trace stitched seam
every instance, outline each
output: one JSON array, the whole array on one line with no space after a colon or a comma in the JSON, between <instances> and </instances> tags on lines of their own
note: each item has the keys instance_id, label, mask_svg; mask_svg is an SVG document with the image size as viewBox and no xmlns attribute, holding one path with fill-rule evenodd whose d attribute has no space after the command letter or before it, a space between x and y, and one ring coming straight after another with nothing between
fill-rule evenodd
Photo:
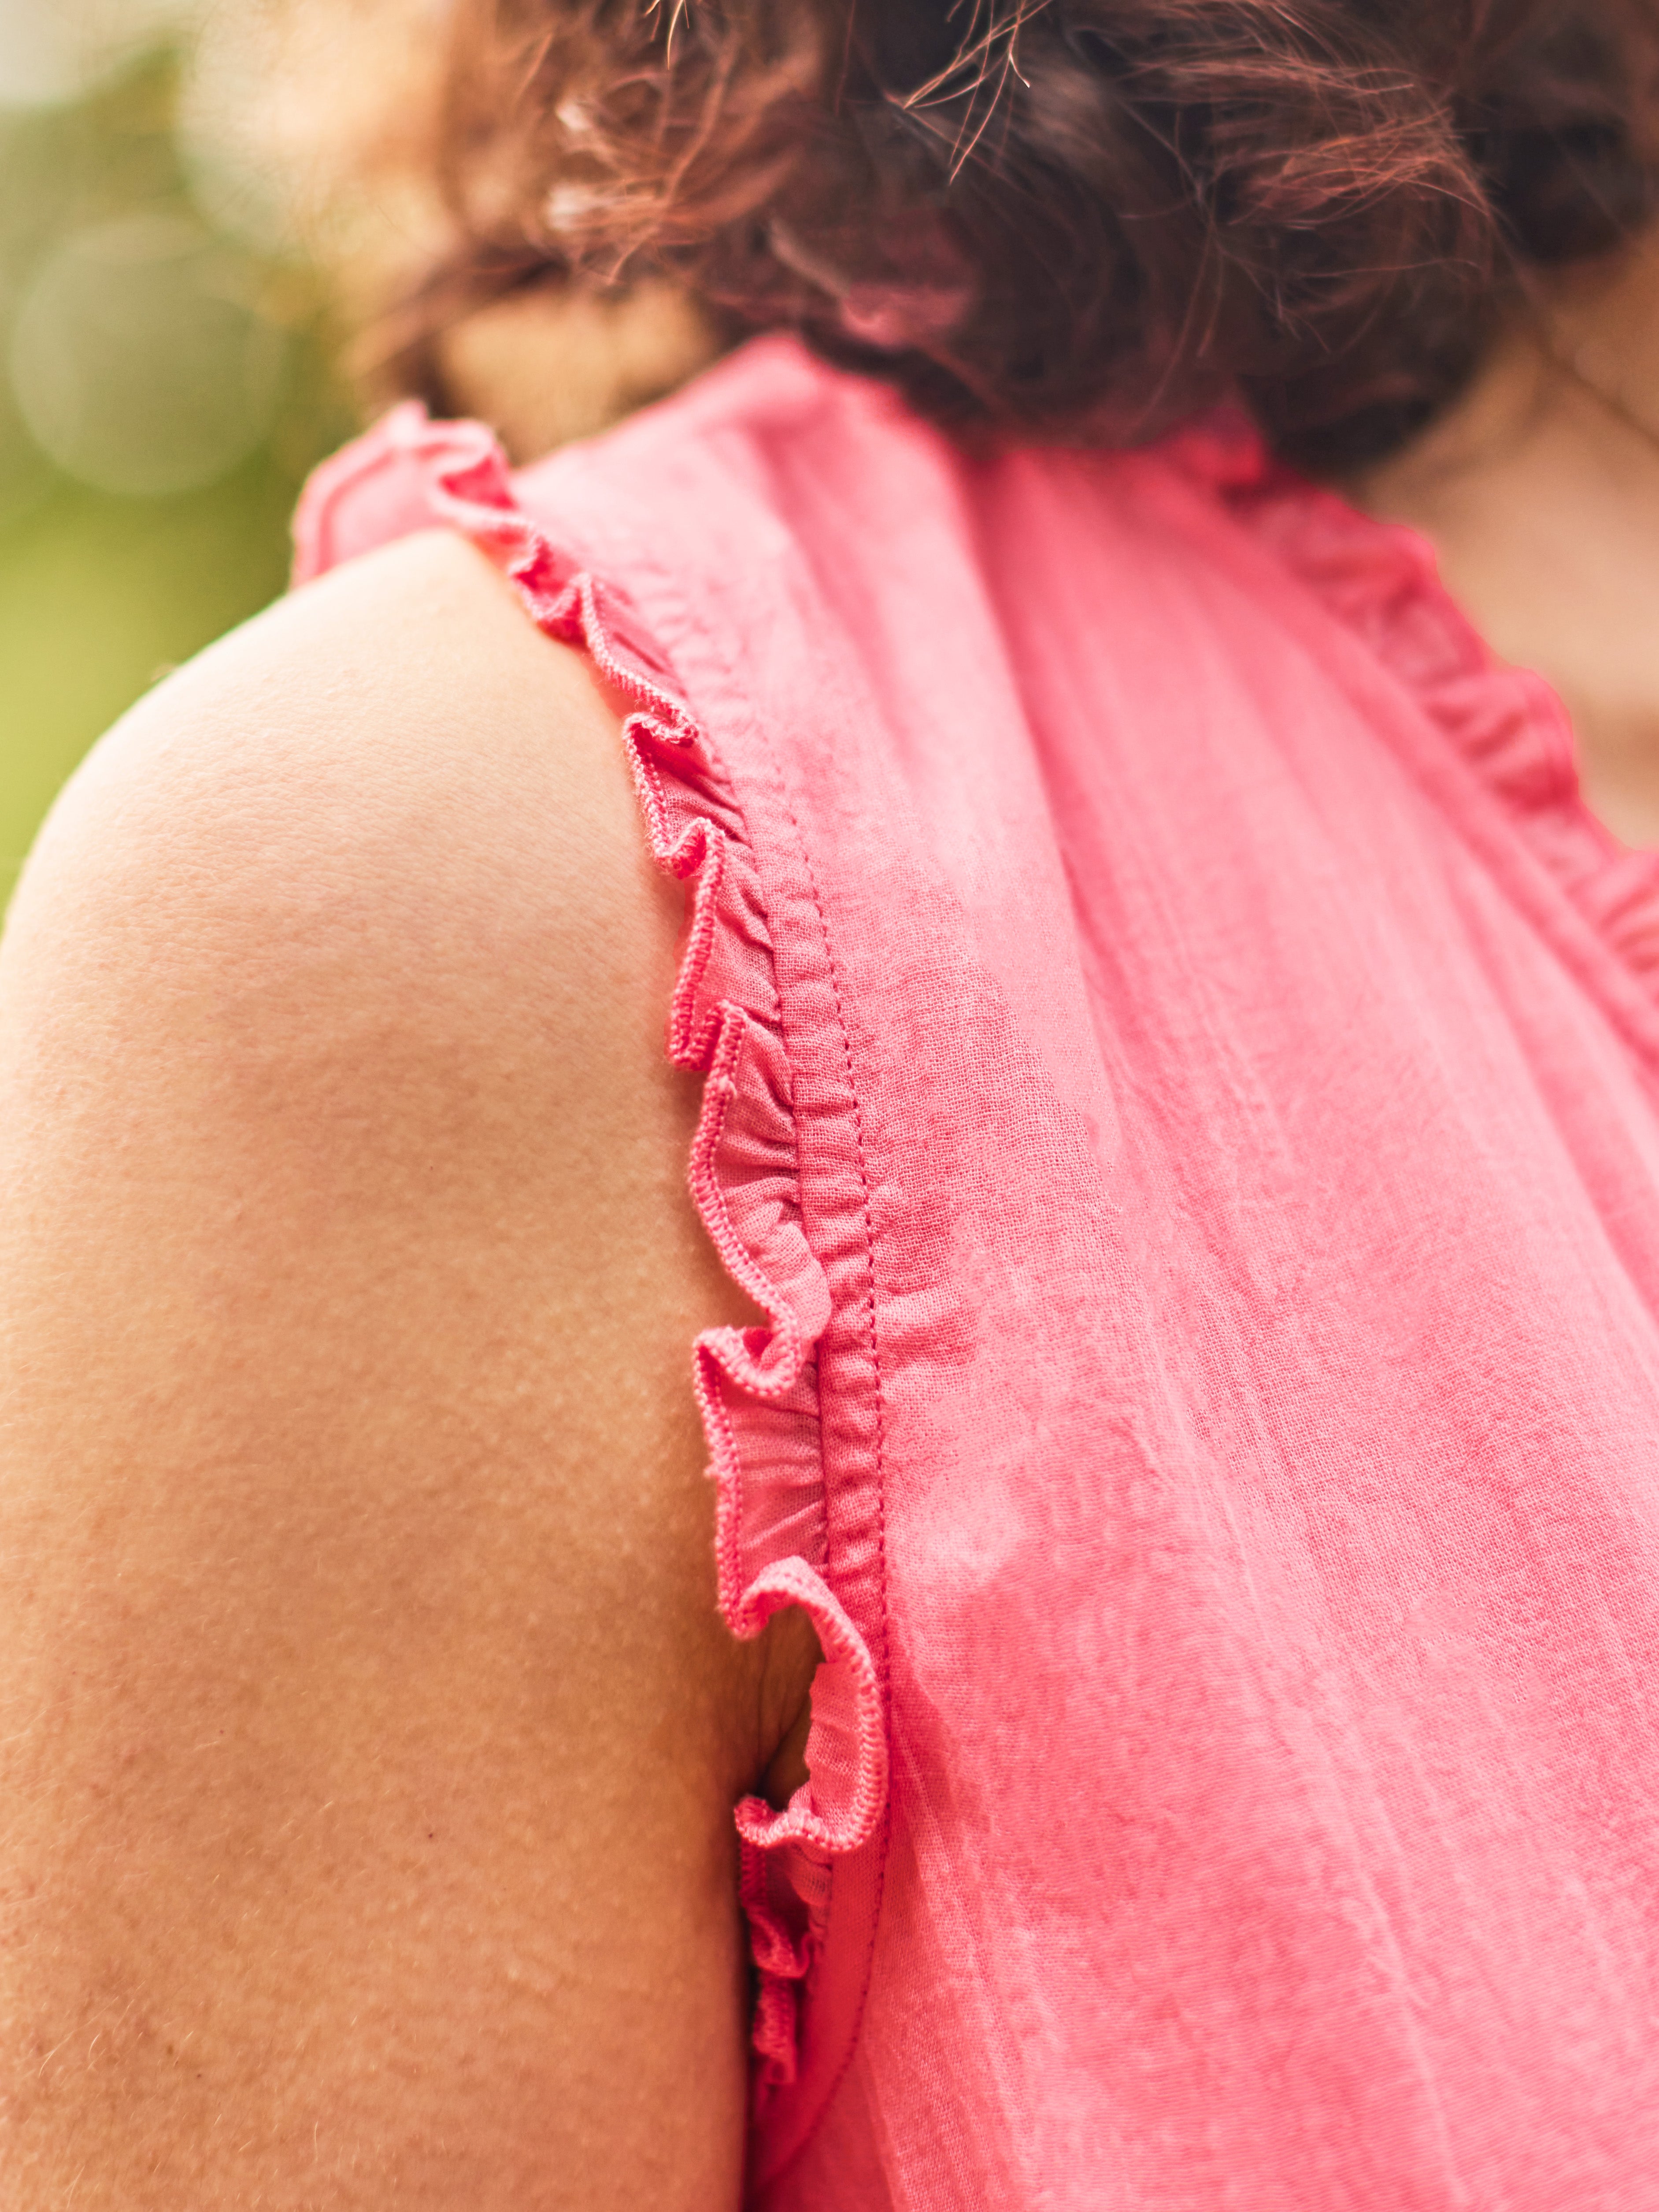
<instances>
[{"instance_id":1,"label":"stitched seam","mask_svg":"<svg viewBox=\"0 0 1659 2212\"><path fill-rule=\"evenodd\" d=\"M886 1553L884 1500L884 1402L876 1306L876 1262L872 1199L867 1169L862 1106L857 1085L837 964L815 874L799 822L786 794L784 802L800 849L804 869L817 918L836 1012L853 1118L860 1186L866 1264L868 1340L875 1391L875 1494L878 1540L878 1579L881 1593L883 1631L878 1670L884 1700L888 1689ZM826 1532L826 1581L833 1562L829 1559ZM884 1712L884 1735L890 1733Z\"/></svg>"},{"instance_id":2,"label":"stitched seam","mask_svg":"<svg viewBox=\"0 0 1659 2212\"><path fill-rule=\"evenodd\" d=\"M796 840L817 920L835 1007L853 1119L862 1202L867 1276L868 1338L874 1388L877 1578L880 1603L880 1632L876 1662L881 1696L881 1725L889 1773L887 1802L881 1817L873 1911L858 1998L857 2020L861 2024L873 1972L877 1931L884 1895L887 1830L890 1824L892 1763L884 1467L884 1399L876 1307L876 1262L872 1199L868 1173L862 1105L856 1080L838 967L810 852L795 810L780 775L779 787ZM842 2061L829 2085L811 2125L783 2166L769 2178L772 2184L795 2165L820 2128L858 2051L860 2034L856 2027ZM826 1510L826 1581L830 1580L829 1529L830 1516Z\"/></svg>"}]
</instances>

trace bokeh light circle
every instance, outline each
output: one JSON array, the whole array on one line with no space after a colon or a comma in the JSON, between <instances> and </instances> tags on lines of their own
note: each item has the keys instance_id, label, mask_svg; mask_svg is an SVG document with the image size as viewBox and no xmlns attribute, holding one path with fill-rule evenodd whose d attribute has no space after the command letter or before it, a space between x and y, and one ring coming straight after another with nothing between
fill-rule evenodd
<instances>
[{"instance_id":1,"label":"bokeh light circle","mask_svg":"<svg viewBox=\"0 0 1659 2212\"><path fill-rule=\"evenodd\" d=\"M259 311L257 272L246 258L188 217L143 212L78 231L62 242L38 272L20 305L10 349L12 381L19 410L39 447L67 474L102 490L155 497L198 489L222 477L260 442L270 426L281 398L286 349L283 334Z\"/></svg>"}]
</instances>

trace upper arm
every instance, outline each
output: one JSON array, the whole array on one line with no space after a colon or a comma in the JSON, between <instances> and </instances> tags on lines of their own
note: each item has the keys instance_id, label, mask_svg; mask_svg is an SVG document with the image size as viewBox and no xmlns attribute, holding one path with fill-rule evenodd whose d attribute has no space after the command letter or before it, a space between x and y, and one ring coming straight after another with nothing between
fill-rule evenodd
<instances>
[{"instance_id":1,"label":"upper arm","mask_svg":"<svg viewBox=\"0 0 1659 2212\"><path fill-rule=\"evenodd\" d=\"M340 571L185 673L104 743L60 805L18 893L0 963L0 2152L22 2203L142 2208L715 2206L735 2199L744 2081L730 1807L757 1753L755 1654L732 1643L714 1613L710 1504L688 1377L690 1335L734 1307L683 1190L696 1097L659 1045L679 915L646 860L611 712L578 659L538 635L469 548L422 539Z\"/></svg>"}]
</instances>

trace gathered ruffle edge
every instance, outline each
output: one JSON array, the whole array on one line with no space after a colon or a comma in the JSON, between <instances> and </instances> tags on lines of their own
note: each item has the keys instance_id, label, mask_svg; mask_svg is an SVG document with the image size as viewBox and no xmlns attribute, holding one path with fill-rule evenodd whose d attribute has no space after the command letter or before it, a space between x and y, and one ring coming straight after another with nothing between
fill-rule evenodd
<instances>
[{"instance_id":1,"label":"gathered ruffle edge","mask_svg":"<svg viewBox=\"0 0 1659 2212\"><path fill-rule=\"evenodd\" d=\"M1535 672L1499 659L1444 586L1431 542L1407 526L1380 520L1276 460L1242 411L1224 410L1191 426L1174 441L1178 458L1209 483L1251 529L1417 699L1433 722L1518 820L1529 845L1594 928L1640 980L1659 981L1659 853L1626 848L1600 821L1583 799L1571 720L1553 686Z\"/></svg>"},{"instance_id":2,"label":"gathered ruffle edge","mask_svg":"<svg viewBox=\"0 0 1659 2212\"><path fill-rule=\"evenodd\" d=\"M752 2034L757 2111L796 2075L800 2005L823 1942L834 1860L860 1850L877 1831L887 1802L887 1741L881 1680L866 1640L826 1582L824 1480L815 1346L831 1318L828 1282L803 1231L793 1095L759 872L740 809L654 641L627 595L571 558L518 504L505 455L486 427L473 422L432 422L418 402L406 402L315 472L296 510L295 582L301 584L356 554L435 523L454 527L493 558L544 634L584 651L601 680L625 702L623 740L656 866L691 887L690 913L666 1024L670 1059L705 1078L688 1179L696 1206L731 1277L767 1317L764 1327L709 1328L696 1340L693 1376L715 1486L718 1602L734 1634L752 1638L777 1611L795 1605L811 1618L821 1647L806 1753L811 1778L781 1810L753 1795L736 1806L742 1896L757 1978Z\"/></svg>"}]
</instances>

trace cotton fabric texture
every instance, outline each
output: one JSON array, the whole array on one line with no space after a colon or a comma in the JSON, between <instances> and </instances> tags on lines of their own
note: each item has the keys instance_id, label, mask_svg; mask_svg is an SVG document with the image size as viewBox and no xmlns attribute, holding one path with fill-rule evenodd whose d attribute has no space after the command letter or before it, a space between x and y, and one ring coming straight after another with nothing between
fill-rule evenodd
<instances>
[{"instance_id":1,"label":"cotton fabric texture","mask_svg":"<svg viewBox=\"0 0 1659 2212\"><path fill-rule=\"evenodd\" d=\"M738 1809L758 1979L750 2200L767 2212L1619 2212L1659 2203L1659 860L1620 849L1580 803L1565 719L1538 679L1495 664L1439 587L1425 547L1277 468L1240 423L1217 418L1146 453L963 452L886 392L763 339L666 404L512 478L485 432L401 409L314 481L299 519L301 575L437 519L468 532L514 574L532 618L588 650L619 692L651 848L691 892L668 1048L708 1075L691 1182L716 1243L769 1324L708 1335L692 1353L720 1496L720 1602L738 1633L799 1602L823 1638L807 1786L781 1814L753 1799Z\"/></svg>"}]
</instances>

